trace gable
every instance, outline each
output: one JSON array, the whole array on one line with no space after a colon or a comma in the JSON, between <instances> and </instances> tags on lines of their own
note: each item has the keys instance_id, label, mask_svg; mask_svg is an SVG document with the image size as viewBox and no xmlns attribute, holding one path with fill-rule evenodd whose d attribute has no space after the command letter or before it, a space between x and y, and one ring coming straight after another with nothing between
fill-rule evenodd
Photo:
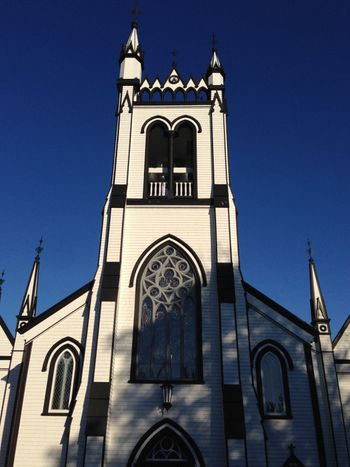
<instances>
[{"instance_id":1,"label":"gable","mask_svg":"<svg viewBox=\"0 0 350 467\"><path fill-rule=\"evenodd\" d=\"M350 314L339 331L333 342L333 346L336 359L350 359Z\"/></svg>"},{"instance_id":2,"label":"gable","mask_svg":"<svg viewBox=\"0 0 350 467\"><path fill-rule=\"evenodd\" d=\"M3 356L9 356L11 353L14 341L14 339L7 326L3 319L0 316L0 357Z\"/></svg>"}]
</instances>

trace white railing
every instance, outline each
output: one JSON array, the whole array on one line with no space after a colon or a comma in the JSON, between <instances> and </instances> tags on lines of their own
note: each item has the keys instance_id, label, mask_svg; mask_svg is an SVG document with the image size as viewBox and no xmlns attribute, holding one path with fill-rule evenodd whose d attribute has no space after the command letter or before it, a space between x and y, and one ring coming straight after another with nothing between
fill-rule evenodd
<instances>
[{"instance_id":1,"label":"white railing","mask_svg":"<svg viewBox=\"0 0 350 467\"><path fill-rule=\"evenodd\" d=\"M149 192L149 196L152 197L162 197L166 196L166 182L150 182Z\"/></svg>"},{"instance_id":2,"label":"white railing","mask_svg":"<svg viewBox=\"0 0 350 467\"><path fill-rule=\"evenodd\" d=\"M192 187L193 183L191 182L175 182L175 196L178 197L191 197L192 195Z\"/></svg>"}]
</instances>

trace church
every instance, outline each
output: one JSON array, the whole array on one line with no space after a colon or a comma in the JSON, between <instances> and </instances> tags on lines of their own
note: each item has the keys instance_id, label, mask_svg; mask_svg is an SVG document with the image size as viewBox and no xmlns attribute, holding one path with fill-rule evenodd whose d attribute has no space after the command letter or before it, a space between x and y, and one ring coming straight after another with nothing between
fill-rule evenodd
<instances>
[{"instance_id":1,"label":"church","mask_svg":"<svg viewBox=\"0 0 350 467\"><path fill-rule=\"evenodd\" d=\"M135 21L128 40L121 50L114 160L111 182L104 207L97 270L91 281L40 314L36 314L41 245L37 250L13 336L0 317L0 467L74 467L177 466L216 467L349 466L350 437L350 321L348 317L335 339L331 337L330 320L311 253L309 260L310 282L310 323L304 321L245 281L240 270L236 207L230 186L224 70L214 47L205 76L183 80L174 63L165 81L142 77L144 58Z\"/></svg>"}]
</instances>

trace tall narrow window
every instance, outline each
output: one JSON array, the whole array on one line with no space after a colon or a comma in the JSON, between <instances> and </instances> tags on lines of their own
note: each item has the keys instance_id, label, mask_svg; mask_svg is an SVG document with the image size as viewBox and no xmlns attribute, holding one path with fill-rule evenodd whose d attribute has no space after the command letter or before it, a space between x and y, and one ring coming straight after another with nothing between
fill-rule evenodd
<instances>
[{"instance_id":1,"label":"tall narrow window","mask_svg":"<svg viewBox=\"0 0 350 467\"><path fill-rule=\"evenodd\" d=\"M174 131L169 131L161 122L157 122L149 128L147 142L147 157L145 182L146 180L145 195L150 198L190 198L194 197L195 189L194 183L195 179L195 130L192 124L186 121L179 124Z\"/></svg>"},{"instance_id":2,"label":"tall narrow window","mask_svg":"<svg viewBox=\"0 0 350 467\"><path fill-rule=\"evenodd\" d=\"M271 352L266 352L262 358L261 363L261 373L262 389L264 412L267 415L282 415L286 414L286 406L284 392L284 387L281 367L279 359L276 355Z\"/></svg>"},{"instance_id":3,"label":"tall narrow window","mask_svg":"<svg viewBox=\"0 0 350 467\"><path fill-rule=\"evenodd\" d=\"M58 359L56 365L54 379L54 384L51 403L51 409L56 410L68 410L71 398L72 390L73 377L74 365L74 359L71 353L67 350L65 350Z\"/></svg>"},{"instance_id":4,"label":"tall narrow window","mask_svg":"<svg viewBox=\"0 0 350 467\"><path fill-rule=\"evenodd\" d=\"M135 380L160 381L177 381L181 380L192 381L199 380L199 318L198 281L194 270L190 262L182 252L172 244L168 244L160 249L146 264L139 280L137 301L138 307L136 320L137 332L134 344L134 353L133 376Z\"/></svg>"}]
</instances>

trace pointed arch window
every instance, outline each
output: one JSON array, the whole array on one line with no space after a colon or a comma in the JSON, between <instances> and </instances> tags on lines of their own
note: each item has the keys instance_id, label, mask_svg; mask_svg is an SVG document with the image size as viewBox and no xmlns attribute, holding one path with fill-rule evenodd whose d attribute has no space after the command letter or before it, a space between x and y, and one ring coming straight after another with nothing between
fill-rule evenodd
<instances>
[{"instance_id":1,"label":"pointed arch window","mask_svg":"<svg viewBox=\"0 0 350 467\"><path fill-rule=\"evenodd\" d=\"M193 198L195 194L195 142L196 144L195 130L192 124L186 120L177 125L174 131L169 131L162 122L157 122L148 129L147 136L145 183L145 196L149 198Z\"/></svg>"},{"instance_id":2,"label":"pointed arch window","mask_svg":"<svg viewBox=\"0 0 350 467\"><path fill-rule=\"evenodd\" d=\"M200 296L199 283L196 272L189 258L175 245L167 244L147 259L145 265L139 276L136 301L134 345L132 372L132 380L150 382L156 381L195 382L201 381L200 334Z\"/></svg>"},{"instance_id":3,"label":"pointed arch window","mask_svg":"<svg viewBox=\"0 0 350 467\"><path fill-rule=\"evenodd\" d=\"M44 406L43 415L65 415L69 412L73 398L77 388L77 383L79 368L79 354L77 348L70 343L59 343L53 346L48 353L44 362L42 371L48 371L48 376Z\"/></svg>"},{"instance_id":4,"label":"pointed arch window","mask_svg":"<svg viewBox=\"0 0 350 467\"><path fill-rule=\"evenodd\" d=\"M284 357L277 349L272 346L264 347L258 354L256 361L256 369L258 396L262 414L266 418L290 418L291 416L287 365Z\"/></svg>"}]
</instances>

